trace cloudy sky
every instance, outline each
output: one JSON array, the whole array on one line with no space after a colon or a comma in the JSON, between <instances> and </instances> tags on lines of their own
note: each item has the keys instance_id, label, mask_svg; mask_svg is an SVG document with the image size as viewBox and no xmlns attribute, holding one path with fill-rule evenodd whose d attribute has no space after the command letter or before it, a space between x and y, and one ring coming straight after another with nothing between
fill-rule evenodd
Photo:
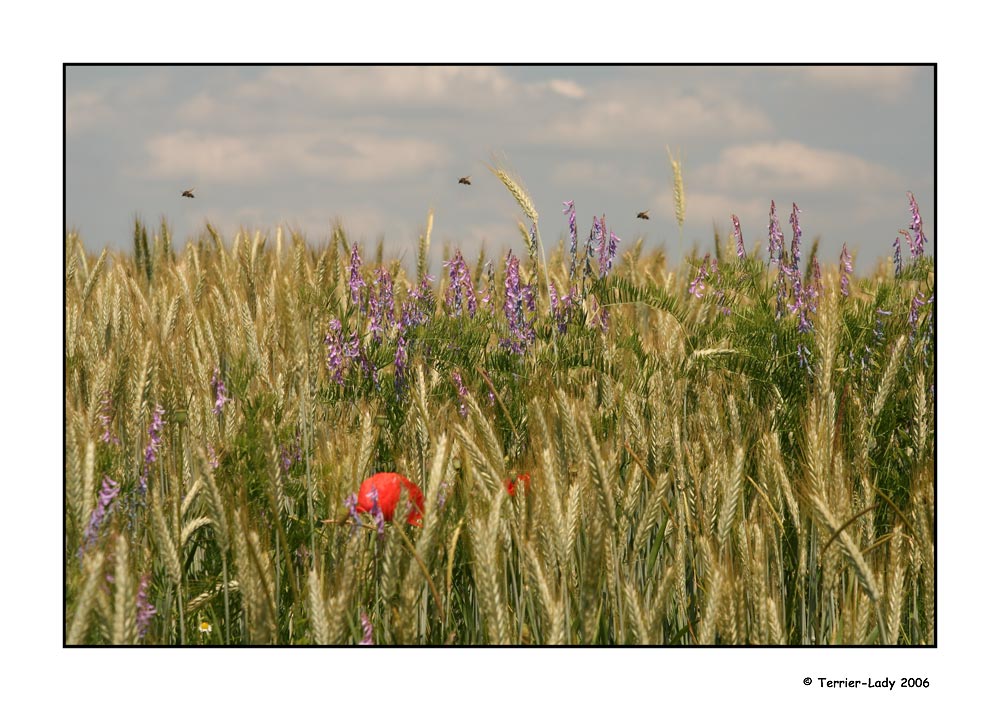
<instances>
[{"instance_id":1,"label":"cloudy sky","mask_svg":"<svg viewBox=\"0 0 1000 711\"><path fill-rule=\"evenodd\" d=\"M775 200L786 234L793 200L799 205L806 240L821 236L821 259L833 260L845 241L862 268L888 255L898 230L910 224L906 190L916 193L929 236L934 237L934 71L928 67L600 67L467 66L453 67L77 67L66 68L66 228L79 230L88 248L130 247L133 215L153 223L166 216L177 241L198 235L208 220L230 237L241 226L272 233L278 225L302 231L311 241L325 241L335 220L342 222L350 238L371 247L383 237L390 254L411 255L430 208L435 210L434 243L450 243L474 254L483 243L492 255L519 242L517 206L487 166L496 160L519 177L539 209L541 234L550 248L568 232L561 201L575 199L581 224L602 213L626 245L640 236L678 261L693 246L710 249L713 223L728 234L731 213L738 214L748 241L765 238L770 201ZM673 215L672 180L667 145L682 163L688 214L681 234ZM196 199L181 198L181 190L194 187ZM650 210L649 222L636 220L638 210ZM471 188L457 184L458 177L471 175Z\"/></svg>"}]
</instances>

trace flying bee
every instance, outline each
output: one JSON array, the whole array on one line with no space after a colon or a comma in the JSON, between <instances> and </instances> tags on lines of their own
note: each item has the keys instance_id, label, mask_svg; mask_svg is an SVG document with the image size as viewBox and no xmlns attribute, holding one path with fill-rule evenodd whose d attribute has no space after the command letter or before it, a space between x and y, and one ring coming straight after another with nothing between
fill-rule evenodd
<instances>
[{"instance_id":1,"label":"flying bee","mask_svg":"<svg viewBox=\"0 0 1000 711\"><path fill-rule=\"evenodd\" d=\"M471 176L467 176L460 178L458 182L461 184L467 185L471 186L471 179L470 181Z\"/></svg>"},{"instance_id":2,"label":"flying bee","mask_svg":"<svg viewBox=\"0 0 1000 711\"><path fill-rule=\"evenodd\" d=\"M182 192L182 196L185 197L189 198L193 198L195 197L194 192L194 188L190 189L188 189Z\"/></svg>"},{"instance_id":3,"label":"flying bee","mask_svg":"<svg viewBox=\"0 0 1000 711\"><path fill-rule=\"evenodd\" d=\"M638 213L636 216L639 219L647 220L651 219L649 217L648 210L646 210Z\"/></svg>"}]
</instances>

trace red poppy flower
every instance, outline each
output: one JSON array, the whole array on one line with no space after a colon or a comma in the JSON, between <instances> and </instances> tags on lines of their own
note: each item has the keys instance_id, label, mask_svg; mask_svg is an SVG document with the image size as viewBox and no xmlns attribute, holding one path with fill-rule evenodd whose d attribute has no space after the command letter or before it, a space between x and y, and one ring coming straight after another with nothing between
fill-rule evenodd
<instances>
[{"instance_id":1,"label":"red poppy flower","mask_svg":"<svg viewBox=\"0 0 1000 711\"><path fill-rule=\"evenodd\" d=\"M377 501L385 521L392 521L404 486L408 493L410 507L407 522L412 525L420 525L424 508L423 495L418 486L400 474L393 472L379 472L362 482L359 490L357 507L357 511L371 512L375 502L375 495L377 491Z\"/></svg>"},{"instance_id":2,"label":"red poppy flower","mask_svg":"<svg viewBox=\"0 0 1000 711\"><path fill-rule=\"evenodd\" d=\"M518 481L524 481L524 488L526 492L528 491L530 482L530 473L526 472L511 479L506 482L506 487L509 495L512 496L516 495Z\"/></svg>"}]
</instances>

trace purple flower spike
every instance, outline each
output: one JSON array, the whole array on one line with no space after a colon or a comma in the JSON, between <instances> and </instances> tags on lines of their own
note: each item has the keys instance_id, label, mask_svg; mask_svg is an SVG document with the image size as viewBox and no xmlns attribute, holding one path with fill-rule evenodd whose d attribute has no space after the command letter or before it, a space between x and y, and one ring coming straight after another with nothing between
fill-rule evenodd
<instances>
[{"instance_id":1,"label":"purple flower spike","mask_svg":"<svg viewBox=\"0 0 1000 711\"><path fill-rule=\"evenodd\" d=\"M897 278L901 277L902 269L901 244L898 236L894 240L893 247L894 245L893 259L895 270L895 277Z\"/></svg>"},{"instance_id":2,"label":"purple flower spike","mask_svg":"<svg viewBox=\"0 0 1000 711\"><path fill-rule=\"evenodd\" d=\"M343 385L345 372L350 364L360 359L360 342L357 332L352 332L348 338L344 337L339 319L331 319L325 341L327 348L327 366L331 376L339 385Z\"/></svg>"},{"instance_id":3,"label":"purple flower spike","mask_svg":"<svg viewBox=\"0 0 1000 711\"><path fill-rule=\"evenodd\" d=\"M397 348L394 361L395 371L395 385L397 393L401 393L405 385L406 365L408 361L407 349L407 342L403 336L399 335L397 341Z\"/></svg>"},{"instance_id":4,"label":"purple flower spike","mask_svg":"<svg viewBox=\"0 0 1000 711\"><path fill-rule=\"evenodd\" d=\"M469 395L468 389L464 386L460 372L456 370L453 374L453 380L456 386L459 398L459 409L460 415L464 418L466 418L468 414L468 409L466 404L466 400Z\"/></svg>"},{"instance_id":5,"label":"purple flower spike","mask_svg":"<svg viewBox=\"0 0 1000 711\"><path fill-rule=\"evenodd\" d=\"M773 199L771 202L769 231L769 261L772 263L780 263L784 255L784 236L780 228L779 222L776 215L776 207Z\"/></svg>"},{"instance_id":6,"label":"purple flower spike","mask_svg":"<svg viewBox=\"0 0 1000 711\"><path fill-rule=\"evenodd\" d=\"M449 269L449 285L445 295L446 308L452 317L461 316L464 302L466 310L469 316L475 316L477 305L477 296L472 284L470 272L460 250L456 250L455 255L451 261L446 261L443 265Z\"/></svg>"},{"instance_id":7,"label":"purple flower spike","mask_svg":"<svg viewBox=\"0 0 1000 711\"><path fill-rule=\"evenodd\" d=\"M381 343L387 331L391 330L396 324L394 319L395 307L392 278L386 268L378 267L375 272L369 298L370 331L376 345Z\"/></svg>"},{"instance_id":8,"label":"purple flower spike","mask_svg":"<svg viewBox=\"0 0 1000 711\"><path fill-rule=\"evenodd\" d=\"M105 390L104 394L102 398L99 413L99 418L103 428L103 432L101 436L101 441L111 444L119 445L120 441L116 435L111 432L111 425L113 417L113 411L110 391Z\"/></svg>"},{"instance_id":9,"label":"purple flower spike","mask_svg":"<svg viewBox=\"0 0 1000 711\"><path fill-rule=\"evenodd\" d=\"M98 496L98 502L93 511L83 536L84 540L80 552L87 550L96 543L101 528L110 514L112 505L120 490L118 484L106 476L102 482L102 489Z\"/></svg>"},{"instance_id":10,"label":"purple flower spike","mask_svg":"<svg viewBox=\"0 0 1000 711\"><path fill-rule=\"evenodd\" d=\"M569 214L570 248L570 253L571 257L570 264L570 279L574 279L577 263L577 256L578 242L576 214L574 201L571 200L563 203L564 207L563 214Z\"/></svg>"},{"instance_id":11,"label":"purple flower spike","mask_svg":"<svg viewBox=\"0 0 1000 711\"><path fill-rule=\"evenodd\" d=\"M707 287L705 280L708 276L708 271L707 267L709 263L710 257L706 254L703 262L699 269L699 271L694 280L689 284L689 293L693 295L700 300L705 294Z\"/></svg>"},{"instance_id":12,"label":"purple flower spike","mask_svg":"<svg viewBox=\"0 0 1000 711\"><path fill-rule=\"evenodd\" d=\"M850 255L847 250L846 243L843 246L840 258L840 279L841 293L844 297L849 296L848 285L848 275L853 274L853 267Z\"/></svg>"},{"instance_id":13,"label":"purple flower spike","mask_svg":"<svg viewBox=\"0 0 1000 711\"><path fill-rule=\"evenodd\" d=\"M790 217L790 221L793 231L793 238L791 247L792 265L796 270L799 268L801 235L802 233L800 226L799 219L800 210L794 202Z\"/></svg>"},{"instance_id":14,"label":"purple flower spike","mask_svg":"<svg viewBox=\"0 0 1000 711\"><path fill-rule=\"evenodd\" d=\"M526 310L535 311L534 297L530 287L521 285L518 259L509 251L506 265L505 296L506 294L504 309L510 331L510 337L501 339L501 345L516 354L523 354L527 346L534 342L535 335L532 324L528 322L525 314Z\"/></svg>"},{"instance_id":15,"label":"purple flower spike","mask_svg":"<svg viewBox=\"0 0 1000 711\"><path fill-rule=\"evenodd\" d=\"M157 460L157 455L161 445L163 422L162 417L165 411L161 405L157 404L154 408L152 421L148 430L150 440L144 452L144 462L143 471L140 477L139 484L139 490L140 494L145 495L148 484L148 473Z\"/></svg>"},{"instance_id":16,"label":"purple flower spike","mask_svg":"<svg viewBox=\"0 0 1000 711\"><path fill-rule=\"evenodd\" d=\"M923 293L920 293L912 298L908 321L911 328L910 341L913 341L917 333L919 308L927 304Z\"/></svg>"},{"instance_id":17,"label":"purple flower spike","mask_svg":"<svg viewBox=\"0 0 1000 711\"><path fill-rule=\"evenodd\" d=\"M372 504L371 512L375 521L379 536L384 536L385 530L385 519L379 503L378 491L376 487L372 487L369 494Z\"/></svg>"},{"instance_id":18,"label":"purple flower spike","mask_svg":"<svg viewBox=\"0 0 1000 711\"><path fill-rule=\"evenodd\" d=\"M349 281L353 304L360 307L363 314L365 305L361 297L361 290L365 287L365 283L360 274L361 264L357 243L355 242L352 250L350 268L350 281Z\"/></svg>"},{"instance_id":19,"label":"purple flower spike","mask_svg":"<svg viewBox=\"0 0 1000 711\"><path fill-rule=\"evenodd\" d=\"M356 493L352 492L347 497L344 502L344 504L347 508L350 516L354 521L352 528L358 528L363 524L357 510L358 499Z\"/></svg>"},{"instance_id":20,"label":"purple flower spike","mask_svg":"<svg viewBox=\"0 0 1000 711\"><path fill-rule=\"evenodd\" d=\"M220 376L219 369L215 368L210 387L214 390L216 401L212 412L217 415L221 413L226 402L231 402L231 398L228 397L226 387Z\"/></svg>"},{"instance_id":21,"label":"purple flower spike","mask_svg":"<svg viewBox=\"0 0 1000 711\"><path fill-rule=\"evenodd\" d=\"M368 617L364 611L360 611L360 615L363 632L363 638L359 644L359 646L374 646L373 637L373 627Z\"/></svg>"},{"instance_id":22,"label":"purple flower spike","mask_svg":"<svg viewBox=\"0 0 1000 711\"><path fill-rule=\"evenodd\" d=\"M148 589L151 576L147 573L141 577L136 597L136 624L138 636L140 640L144 637L148 630L149 625L152 618L157 612L155 608L148 600Z\"/></svg>"},{"instance_id":23,"label":"purple flower spike","mask_svg":"<svg viewBox=\"0 0 1000 711\"><path fill-rule=\"evenodd\" d=\"M913 257L919 257L923 255L925 239L919 208L912 192L907 192L912 218L910 229L913 233Z\"/></svg>"},{"instance_id":24,"label":"purple flower spike","mask_svg":"<svg viewBox=\"0 0 1000 711\"><path fill-rule=\"evenodd\" d=\"M736 241L736 246L737 256L741 259L745 259L746 256L742 232L739 220L735 214L731 215L734 228L734 233Z\"/></svg>"}]
</instances>

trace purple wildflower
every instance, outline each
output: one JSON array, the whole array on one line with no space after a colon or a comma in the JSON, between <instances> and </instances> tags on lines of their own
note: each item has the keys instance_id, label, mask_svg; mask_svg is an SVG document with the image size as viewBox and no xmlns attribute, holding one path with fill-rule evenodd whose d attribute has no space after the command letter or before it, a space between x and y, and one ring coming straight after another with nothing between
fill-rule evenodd
<instances>
[{"instance_id":1,"label":"purple wildflower","mask_svg":"<svg viewBox=\"0 0 1000 711\"><path fill-rule=\"evenodd\" d=\"M378 267L375 271L369 297L370 332L376 344L380 344L386 331L392 328L395 324L394 318L395 304L392 279L386 268Z\"/></svg>"},{"instance_id":2,"label":"purple wildflower","mask_svg":"<svg viewBox=\"0 0 1000 711\"><path fill-rule=\"evenodd\" d=\"M822 277L819 263L815 253L812 258L812 265L811 263L812 272L810 288L811 288L815 297L817 297L823 293ZM815 311L815 305L812 310Z\"/></svg>"},{"instance_id":3,"label":"purple wildflower","mask_svg":"<svg viewBox=\"0 0 1000 711\"><path fill-rule=\"evenodd\" d=\"M213 471L219 467L219 459L214 447L212 444L208 444L207 449L207 457L210 468Z\"/></svg>"},{"instance_id":4,"label":"purple wildflower","mask_svg":"<svg viewBox=\"0 0 1000 711\"><path fill-rule=\"evenodd\" d=\"M371 513L373 515L379 536L384 536L385 528L385 520L383 512L379 504L378 489L373 486L370 490L368 496L372 503Z\"/></svg>"},{"instance_id":5,"label":"purple wildflower","mask_svg":"<svg viewBox=\"0 0 1000 711\"><path fill-rule=\"evenodd\" d=\"M345 340L340 321L336 319L331 319L325 341L327 348L327 366L332 378L340 385L344 385L344 375L349 364L360 357L360 344L358 335L355 331Z\"/></svg>"},{"instance_id":6,"label":"purple wildflower","mask_svg":"<svg viewBox=\"0 0 1000 711\"><path fill-rule=\"evenodd\" d=\"M357 243L355 242L352 250L350 268L350 281L349 281L352 298L352 302L355 306L359 306L364 314L364 303L361 297L361 290L365 287L365 283L360 274L361 264Z\"/></svg>"},{"instance_id":7,"label":"purple wildflower","mask_svg":"<svg viewBox=\"0 0 1000 711\"><path fill-rule=\"evenodd\" d=\"M800 210L794 202L790 217L790 221L793 232L793 238L791 248L792 265L797 271L799 267L801 232L799 217Z\"/></svg>"},{"instance_id":8,"label":"purple wildflower","mask_svg":"<svg viewBox=\"0 0 1000 711\"><path fill-rule=\"evenodd\" d=\"M434 295L431 286L433 279L429 274L425 274L422 278L418 291L408 287L407 291L409 298L403 302L400 324L402 329L406 330L414 326L425 324L429 321L434 309Z\"/></svg>"},{"instance_id":9,"label":"purple wildflower","mask_svg":"<svg viewBox=\"0 0 1000 711\"><path fill-rule=\"evenodd\" d=\"M98 502L93 511L83 536L84 540L80 550L81 554L95 543L102 526L110 514L111 508L119 492L120 488L116 482L105 476L102 482L102 489L98 496Z\"/></svg>"},{"instance_id":10,"label":"purple wildflower","mask_svg":"<svg viewBox=\"0 0 1000 711\"><path fill-rule=\"evenodd\" d=\"M610 272L620 238L615 234L613 230L609 230L608 235L608 250L607 259L604 265L604 274Z\"/></svg>"},{"instance_id":11,"label":"purple wildflower","mask_svg":"<svg viewBox=\"0 0 1000 711\"><path fill-rule=\"evenodd\" d=\"M141 494L145 495L148 485L148 474L152 466L157 460L157 454L160 448L162 441L162 434L163 422L162 417L165 411L161 405L157 404L154 408L152 421L149 427L148 432L150 440L145 450L143 471L140 477L139 484L139 490Z\"/></svg>"},{"instance_id":12,"label":"purple wildflower","mask_svg":"<svg viewBox=\"0 0 1000 711\"><path fill-rule=\"evenodd\" d=\"M216 401L212 412L217 415L221 413L226 402L231 402L231 398L228 397L226 387L220 376L219 368L215 368L213 376L210 385L215 394Z\"/></svg>"},{"instance_id":13,"label":"purple wildflower","mask_svg":"<svg viewBox=\"0 0 1000 711\"><path fill-rule=\"evenodd\" d=\"M913 257L919 257L923 255L925 238L919 208L912 192L907 192L909 200L912 219L910 228L913 233Z\"/></svg>"},{"instance_id":14,"label":"purple wildflower","mask_svg":"<svg viewBox=\"0 0 1000 711\"><path fill-rule=\"evenodd\" d=\"M849 296L848 285L848 275L853 273L853 267L850 255L847 250L846 243L844 243L840 259L840 281L841 293L844 297Z\"/></svg>"},{"instance_id":15,"label":"purple wildflower","mask_svg":"<svg viewBox=\"0 0 1000 711\"><path fill-rule=\"evenodd\" d=\"M113 412L110 391L106 390L105 391L101 401L99 412L99 419L103 428L103 432L101 436L101 441L117 445L121 443L118 437L111 432L111 425L113 417Z\"/></svg>"},{"instance_id":16,"label":"purple wildflower","mask_svg":"<svg viewBox=\"0 0 1000 711\"><path fill-rule=\"evenodd\" d=\"M769 245L769 259L771 263L780 263L784 255L784 236L780 228L780 225L776 215L776 206L772 199L770 208Z\"/></svg>"},{"instance_id":17,"label":"purple wildflower","mask_svg":"<svg viewBox=\"0 0 1000 711\"><path fill-rule=\"evenodd\" d=\"M361 622L364 634L359 646L374 646L373 637L373 627L368 617L364 611L360 611Z\"/></svg>"},{"instance_id":18,"label":"purple wildflower","mask_svg":"<svg viewBox=\"0 0 1000 711\"><path fill-rule=\"evenodd\" d=\"M468 389L464 386L460 372L455 370L452 377L457 389L459 400L459 409L460 415L464 418L466 418L468 414L468 410L466 400L469 395Z\"/></svg>"},{"instance_id":19,"label":"purple wildflower","mask_svg":"<svg viewBox=\"0 0 1000 711\"><path fill-rule=\"evenodd\" d=\"M148 589L151 576L147 573L142 575L138 588L136 599L136 627L139 640L143 638L147 632L151 619L157 612L155 608L148 600Z\"/></svg>"},{"instance_id":20,"label":"purple wildflower","mask_svg":"<svg viewBox=\"0 0 1000 711\"><path fill-rule=\"evenodd\" d=\"M571 287L570 292L565 296L558 298L554 284L550 283L549 286L551 311L554 325L559 333L566 333L568 323L577 295L576 287Z\"/></svg>"},{"instance_id":21,"label":"purple wildflower","mask_svg":"<svg viewBox=\"0 0 1000 711\"><path fill-rule=\"evenodd\" d=\"M896 278L901 277L902 268L901 245L898 235L895 239L893 244L894 248L893 258Z\"/></svg>"},{"instance_id":22,"label":"purple wildflower","mask_svg":"<svg viewBox=\"0 0 1000 711\"><path fill-rule=\"evenodd\" d=\"M811 373L811 369L809 365L808 358L811 354L810 349L803 343L799 343L797 349L799 360L799 366L808 369Z\"/></svg>"},{"instance_id":23,"label":"purple wildflower","mask_svg":"<svg viewBox=\"0 0 1000 711\"><path fill-rule=\"evenodd\" d=\"M509 251L506 266L505 292L506 296L504 308L511 334L510 338L501 339L501 344L513 353L523 354L527 345L533 343L535 336L532 324L528 322L525 313L526 309L534 311L534 298L530 287L521 285L518 259Z\"/></svg>"},{"instance_id":24,"label":"purple wildflower","mask_svg":"<svg viewBox=\"0 0 1000 711\"><path fill-rule=\"evenodd\" d=\"M788 306L787 301L789 297L788 282L790 275L796 273L784 264L780 264L775 279L775 293L776 291L775 314L776 320L780 320L788 311Z\"/></svg>"},{"instance_id":25,"label":"purple wildflower","mask_svg":"<svg viewBox=\"0 0 1000 711\"><path fill-rule=\"evenodd\" d=\"M734 228L734 233L736 241L736 246L737 256L741 259L745 259L746 255L744 246L744 242L741 228L739 220L735 214L731 215Z\"/></svg>"},{"instance_id":26,"label":"purple wildflower","mask_svg":"<svg viewBox=\"0 0 1000 711\"><path fill-rule=\"evenodd\" d=\"M451 261L445 261L444 266L449 268L449 285L446 292L445 300L451 316L456 317L461 315L462 311L463 296L466 306L466 310L469 316L475 316L477 304L476 294L472 284L470 272L460 250L456 250L455 255Z\"/></svg>"},{"instance_id":27,"label":"purple wildflower","mask_svg":"<svg viewBox=\"0 0 1000 711\"><path fill-rule=\"evenodd\" d=\"M395 372L395 385L397 393L401 393L405 385L406 367L408 360L407 349L407 341L401 333L397 340L397 348L394 361Z\"/></svg>"},{"instance_id":28,"label":"purple wildflower","mask_svg":"<svg viewBox=\"0 0 1000 711\"><path fill-rule=\"evenodd\" d=\"M884 316L891 316L893 312L881 309L876 309L876 315L875 324L873 330L874 338L876 343L882 342L884 338L884 326L881 317Z\"/></svg>"},{"instance_id":29,"label":"purple wildflower","mask_svg":"<svg viewBox=\"0 0 1000 711\"><path fill-rule=\"evenodd\" d=\"M564 207L563 214L569 214L570 248L570 279L574 279L577 263L577 254L578 242L576 214L574 201L571 200L563 203Z\"/></svg>"},{"instance_id":30,"label":"purple wildflower","mask_svg":"<svg viewBox=\"0 0 1000 711\"><path fill-rule=\"evenodd\" d=\"M344 504L347 508L350 516L353 520L352 530L362 526L362 521L357 510L358 499L356 493L352 492L347 497L344 502Z\"/></svg>"},{"instance_id":31,"label":"purple wildflower","mask_svg":"<svg viewBox=\"0 0 1000 711\"><path fill-rule=\"evenodd\" d=\"M283 473L287 473L295 463L302 461L301 438L301 433L296 431L295 439L291 442L286 444L282 443L280 449L280 464Z\"/></svg>"},{"instance_id":32,"label":"purple wildflower","mask_svg":"<svg viewBox=\"0 0 1000 711\"><path fill-rule=\"evenodd\" d=\"M706 254L703 262L699 269L699 271L694 280L690 283L688 291L700 300L703 297L707 288L705 280L708 276L708 268L710 257Z\"/></svg>"}]
</instances>

